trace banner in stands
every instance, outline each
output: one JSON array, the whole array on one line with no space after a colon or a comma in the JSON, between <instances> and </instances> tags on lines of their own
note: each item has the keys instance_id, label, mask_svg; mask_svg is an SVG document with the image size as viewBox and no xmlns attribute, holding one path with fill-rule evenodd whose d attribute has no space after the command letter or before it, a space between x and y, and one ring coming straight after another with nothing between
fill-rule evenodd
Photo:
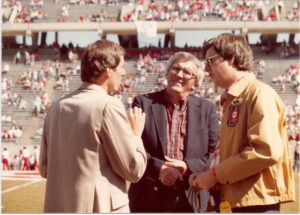
<instances>
[{"instance_id":1,"label":"banner in stands","mask_svg":"<svg viewBox=\"0 0 300 215\"><path fill-rule=\"evenodd\" d=\"M137 32L139 36L156 37L157 35L157 22L153 21L136 21L135 23L137 28Z\"/></svg>"}]
</instances>

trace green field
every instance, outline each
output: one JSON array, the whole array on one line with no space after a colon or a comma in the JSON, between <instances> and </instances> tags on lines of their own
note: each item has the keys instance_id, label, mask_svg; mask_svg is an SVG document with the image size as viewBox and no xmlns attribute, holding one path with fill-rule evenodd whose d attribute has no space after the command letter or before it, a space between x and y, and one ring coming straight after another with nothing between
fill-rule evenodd
<instances>
[{"instance_id":1,"label":"green field","mask_svg":"<svg viewBox=\"0 0 300 215\"><path fill-rule=\"evenodd\" d=\"M15 190L8 192L2 194L2 213L42 213L43 211L44 196L45 190L45 180L43 180L24 187L19 188ZM296 189L296 202L294 202L283 204L281 206L280 213L299 213L299 172L295 173ZM28 183L28 181L18 181L2 180L2 191L16 186Z\"/></svg>"}]
</instances>

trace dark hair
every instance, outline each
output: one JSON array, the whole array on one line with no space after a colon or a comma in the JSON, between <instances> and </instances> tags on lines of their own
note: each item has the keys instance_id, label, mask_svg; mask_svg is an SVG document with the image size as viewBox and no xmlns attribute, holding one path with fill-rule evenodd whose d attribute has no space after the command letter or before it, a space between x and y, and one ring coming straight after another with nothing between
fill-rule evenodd
<instances>
[{"instance_id":1,"label":"dark hair","mask_svg":"<svg viewBox=\"0 0 300 215\"><path fill-rule=\"evenodd\" d=\"M234 60L233 64L238 70L245 71L250 70L252 65L253 59L253 54L251 49L244 37L239 35L235 35L228 33L225 33L221 34L216 37L209 40L204 44L203 51L204 56L205 56L208 49L212 47L226 60L231 60L234 56Z\"/></svg>"},{"instance_id":2,"label":"dark hair","mask_svg":"<svg viewBox=\"0 0 300 215\"><path fill-rule=\"evenodd\" d=\"M81 62L81 80L85 82L91 82L92 79L101 76L105 69L108 68L115 69L119 64L122 56L124 56L125 52L123 48L115 43L107 40L99 40L94 43L90 45L85 49Z\"/></svg>"}]
</instances>

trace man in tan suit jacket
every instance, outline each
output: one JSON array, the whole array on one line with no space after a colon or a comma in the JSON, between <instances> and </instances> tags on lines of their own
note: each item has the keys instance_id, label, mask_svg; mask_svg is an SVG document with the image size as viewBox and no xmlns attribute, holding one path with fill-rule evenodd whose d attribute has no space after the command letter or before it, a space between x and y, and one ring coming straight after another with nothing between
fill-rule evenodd
<instances>
[{"instance_id":1,"label":"man in tan suit jacket","mask_svg":"<svg viewBox=\"0 0 300 215\"><path fill-rule=\"evenodd\" d=\"M99 40L85 49L81 64L81 79L83 83L78 89L54 103L49 110L45 120L40 155L40 174L47 179L44 212L93 213L129 212L128 197L126 186L126 180L135 183L142 177L146 167L147 160L141 137L145 122L145 115L139 108L131 109L127 118L124 106L121 101L107 94L115 91L119 88L121 77L125 74L124 67L124 49L111 41Z\"/></svg>"}]
</instances>

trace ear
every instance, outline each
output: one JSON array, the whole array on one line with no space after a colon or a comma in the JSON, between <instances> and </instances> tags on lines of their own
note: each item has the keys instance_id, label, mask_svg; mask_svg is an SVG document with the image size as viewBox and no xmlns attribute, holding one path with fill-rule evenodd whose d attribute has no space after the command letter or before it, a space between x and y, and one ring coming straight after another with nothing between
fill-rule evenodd
<instances>
[{"instance_id":1,"label":"ear","mask_svg":"<svg viewBox=\"0 0 300 215\"><path fill-rule=\"evenodd\" d=\"M194 90L199 87L199 81L198 83L197 79L193 80L195 81L194 85L192 86L192 90Z\"/></svg>"},{"instance_id":2,"label":"ear","mask_svg":"<svg viewBox=\"0 0 300 215\"><path fill-rule=\"evenodd\" d=\"M231 66L235 65L234 64L235 57L232 57L228 62L229 65Z\"/></svg>"},{"instance_id":3,"label":"ear","mask_svg":"<svg viewBox=\"0 0 300 215\"><path fill-rule=\"evenodd\" d=\"M105 73L108 78L111 76L111 69L110 68L106 68L104 72L104 75Z\"/></svg>"}]
</instances>

